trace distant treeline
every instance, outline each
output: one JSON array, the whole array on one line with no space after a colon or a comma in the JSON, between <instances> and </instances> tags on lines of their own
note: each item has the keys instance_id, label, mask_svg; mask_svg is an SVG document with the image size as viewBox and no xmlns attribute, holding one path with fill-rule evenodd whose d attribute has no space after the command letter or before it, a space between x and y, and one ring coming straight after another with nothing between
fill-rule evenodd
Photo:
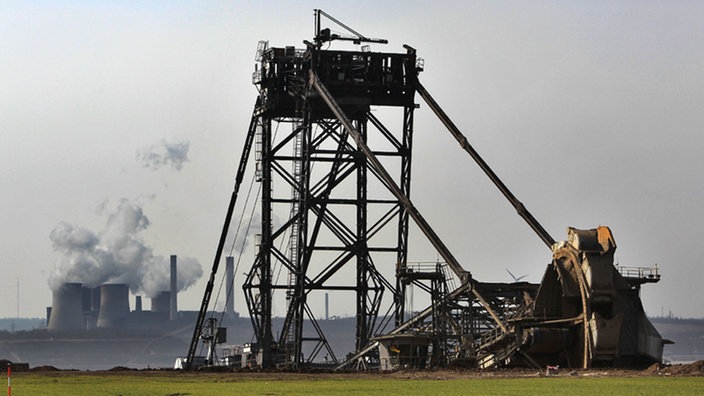
<instances>
[{"instance_id":1,"label":"distant treeline","mask_svg":"<svg viewBox=\"0 0 704 396\"><path fill-rule=\"evenodd\" d=\"M29 330L36 329L46 327L46 319L42 318L0 318L0 330L5 331L14 332L12 331Z\"/></svg>"}]
</instances>

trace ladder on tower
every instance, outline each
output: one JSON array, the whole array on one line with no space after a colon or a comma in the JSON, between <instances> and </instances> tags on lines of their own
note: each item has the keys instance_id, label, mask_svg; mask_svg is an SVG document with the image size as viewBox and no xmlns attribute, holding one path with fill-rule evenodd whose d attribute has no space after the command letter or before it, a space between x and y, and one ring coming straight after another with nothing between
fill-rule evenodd
<instances>
[{"instance_id":1,"label":"ladder on tower","mask_svg":"<svg viewBox=\"0 0 704 396\"><path fill-rule=\"evenodd\" d=\"M302 179L302 131L298 131L293 139L293 151L292 172L295 182L292 188L292 199L289 219L295 219L299 218L298 213L301 207L301 196L299 187ZM300 241L299 224L300 220L296 220L292 226L289 241L290 261L294 269L299 269L299 263ZM296 271L289 270L287 294L286 297L288 306L292 303L297 284L297 275ZM286 337L286 348L287 354L293 353L288 346L293 344L295 327L289 325ZM293 356L288 356L287 361L292 361ZM294 123L294 128L298 127Z\"/></svg>"}]
</instances>

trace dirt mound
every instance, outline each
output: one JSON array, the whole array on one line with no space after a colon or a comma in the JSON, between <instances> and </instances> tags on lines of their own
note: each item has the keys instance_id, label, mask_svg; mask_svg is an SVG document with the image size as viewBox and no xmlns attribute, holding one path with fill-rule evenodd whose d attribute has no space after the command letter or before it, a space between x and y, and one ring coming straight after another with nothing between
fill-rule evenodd
<instances>
[{"instance_id":1,"label":"dirt mound","mask_svg":"<svg viewBox=\"0 0 704 396\"><path fill-rule=\"evenodd\" d=\"M137 371L137 369L125 367L126 366L116 366L106 371L112 372L116 372L133 371Z\"/></svg>"},{"instance_id":2,"label":"dirt mound","mask_svg":"<svg viewBox=\"0 0 704 396\"><path fill-rule=\"evenodd\" d=\"M650 375L683 376L704 376L704 360L700 360L691 363L683 364L668 365L654 364L646 369L643 373Z\"/></svg>"},{"instance_id":3,"label":"dirt mound","mask_svg":"<svg viewBox=\"0 0 704 396\"><path fill-rule=\"evenodd\" d=\"M31 368L30 371L37 372L45 372L56 371L60 371L59 369L53 366L49 365L42 365L44 366L39 366Z\"/></svg>"}]
</instances>

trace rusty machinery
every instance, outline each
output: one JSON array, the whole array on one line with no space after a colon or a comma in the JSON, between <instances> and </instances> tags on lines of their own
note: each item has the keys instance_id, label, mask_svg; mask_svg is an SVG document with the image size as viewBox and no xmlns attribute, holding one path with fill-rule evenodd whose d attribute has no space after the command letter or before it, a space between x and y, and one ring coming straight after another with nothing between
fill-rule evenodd
<instances>
[{"instance_id":1,"label":"rusty machinery","mask_svg":"<svg viewBox=\"0 0 704 396\"><path fill-rule=\"evenodd\" d=\"M606 226L591 230L568 229L568 241L557 243L501 181L417 78L424 65L412 47L404 45L405 53L371 52L366 44L358 51L329 50L331 40L384 44L387 40L367 38L321 10L315 10L315 38L303 47L268 48L268 42L260 42L253 82L259 89L224 224L186 361L186 368L194 361L236 201L253 148L256 162L255 178L261 187L261 231L256 258L247 273L243 288L254 331L256 364L264 368L285 367L298 369L313 365L323 352L330 368L381 368L441 366L459 364L477 367L559 364L582 368L601 363L614 365L662 360L662 339L644 315L639 296L640 284L659 280L657 269L637 269L635 275L622 274L613 263L614 239ZM554 255L541 283L480 283L465 270L410 200L415 94L420 96ZM308 302L330 291L355 295L355 351L341 360L336 357ZM407 262L409 223L411 218L439 254L444 263L416 268ZM405 305L407 287L412 284L430 295L431 306L410 315ZM275 333L272 327L272 293L279 290L285 293L287 306L283 324ZM392 110L401 118L394 129L371 110L380 108ZM348 32L344 36L322 27L323 18ZM278 267L288 274L283 279L273 272ZM394 267L392 276L383 274L390 265Z\"/></svg>"}]
</instances>

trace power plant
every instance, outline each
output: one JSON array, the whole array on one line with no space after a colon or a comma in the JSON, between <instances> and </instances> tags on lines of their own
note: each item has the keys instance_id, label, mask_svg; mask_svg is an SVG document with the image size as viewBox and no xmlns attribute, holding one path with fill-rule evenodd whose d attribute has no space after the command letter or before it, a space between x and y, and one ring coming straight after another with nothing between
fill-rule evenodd
<instances>
[{"instance_id":1,"label":"power plant","mask_svg":"<svg viewBox=\"0 0 704 396\"><path fill-rule=\"evenodd\" d=\"M664 340L645 316L639 294L642 284L660 281L658 267L625 267L614 265L615 237L605 225L585 230L568 228L566 240L556 241L492 170L418 79L425 65L412 46L404 45L404 53L374 52L369 46L387 44L386 40L366 37L323 11L314 10L314 41L304 41L305 47L270 47L266 41L259 42L252 81L258 90L216 253L183 368L218 364L213 352L221 334L218 319L209 309L224 248L229 238L240 187L248 174L259 187L256 257L250 263L242 286L255 340L236 352L243 357L232 361L263 368L392 369L459 366L483 368L511 366L545 367L546 363L578 368L661 362ZM551 259L540 284L480 282L454 255L411 200L414 122L418 95L455 140L476 163L549 250ZM344 294L354 308L354 348L345 356L336 356L311 302L324 300L327 314L328 295ZM414 226L437 252L438 262L418 264L408 262L409 233ZM418 312L407 307L410 290L422 291L430 304ZM275 324L273 310L276 292L285 296L285 317ZM362 46L354 51L330 49L339 40ZM253 150L254 172L246 173ZM207 357L199 353L199 346L208 350Z\"/></svg>"},{"instance_id":2,"label":"power plant","mask_svg":"<svg viewBox=\"0 0 704 396\"><path fill-rule=\"evenodd\" d=\"M66 369L91 370L104 370L119 366L137 368L160 368L173 366L175 356L187 347L198 312L179 309L175 297L202 273L195 259L184 257L178 262L176 256L166 258L149 256L152 260L145 265L132 267L140 269L139 273L129 274L118 271L111 271L114 267L102 272L115 275L100 285L90 281L93 277L82 276L68 267L61 267L67 271L55 272L63 282L50 282L52 293L52 305L47 308L46 322L38 318L35 327L17 332L0 332L0 356L12 356L14 360ZM230 300L230 313L220 322L229 327L232 341L244 343L250 340L248 321L240 317L234 309L234 295Z\"/></svg>"},{"instance_id":3,"label":"power plant","mask_svg":"<svg viewBox=\"0 0 704 396\"><path fill-rule=\"evenodd\" d=\"M79 283L71 282L63 283L53 291L52 306L47 309L47 328L51 331L64 331L87 330L97 328L127 328L142 327L178 319L177 296L178 292L177 283L177 256L173 255L170 261L170 290L161 291L151 299L151 311L144 311L142 307L142 296L135 296L134 310L130 310L129 293L129 285L120 283L106 283L96 287L85 287Z\"/></svg>"}]
</instances>

